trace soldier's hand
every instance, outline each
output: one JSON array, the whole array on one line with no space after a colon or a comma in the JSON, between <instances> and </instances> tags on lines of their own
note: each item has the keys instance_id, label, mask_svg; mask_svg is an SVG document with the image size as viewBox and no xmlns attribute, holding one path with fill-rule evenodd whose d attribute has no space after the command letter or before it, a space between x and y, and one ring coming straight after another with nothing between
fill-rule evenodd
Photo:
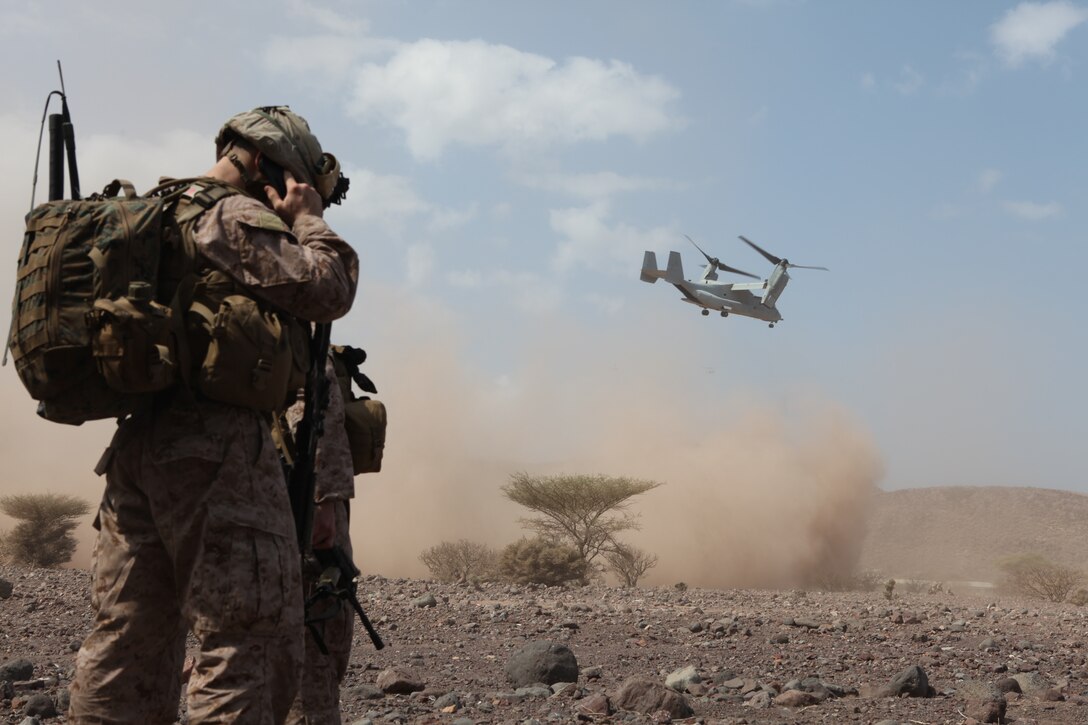
<instances>
[{"instance_id":1,"label":"soldier's hand","mask_svg":"<svg viewBox=\"0 0 1088 725\"><path fill-rule=\"evenodd\" d=\"M289 170L284 169L284 176L286 191L286 196L281 198L275 188L269 185L265 185L265 192L274 210L288 225L293 227L296 219L304 215L323 216L323 206L321 197L315 189L308 184L298 182Z\"/></svg>"}]
</instances>

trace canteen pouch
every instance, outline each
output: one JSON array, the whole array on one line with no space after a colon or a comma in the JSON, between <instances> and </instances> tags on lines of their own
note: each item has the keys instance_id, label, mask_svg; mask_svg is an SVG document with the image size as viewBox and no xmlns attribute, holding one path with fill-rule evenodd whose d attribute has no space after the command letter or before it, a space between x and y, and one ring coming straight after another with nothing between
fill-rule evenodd
<instances>
[{"instance_id":1,"label":"canteen pouch","mask_svg":"<svg viewBox=\"0 0 1088 725\"><path fill-rule=\"evenodd\" d=\"M97 368L109 387L121 393L145 393L161 391L177 382L178 371L172 327L173 316L170 308L151 300L151 285L135 282L130 285L128 296L117 299L97 299L87 314L88 326L91 331L91 351Z\"/></svg>"},{"instance_id":2,"label":"canteen pouch","mask_svg":"<svg viewBox=\"0 0 1088 725\"><path fill-rule=\"evenodd\" d=\"M349 442L355 475L366 473L380 472L385 443L387 423L386 408L381 401L365 398L345 400L345 425Z\"/></svg>"},{"instance_id":3,"label":"canteen pouch","mask_svg":"<svg viewBox=\"0 0 1088 725\"><path fill-rule=\"evenodd\" d=\"M256 301L242 295L227 295L220 302L215 312L200 301L195 301L189 310L198 316L208 337L207 352L195 377L195 385L198 391L212 400L262 411L280 410L284 407L293 370L293 359L288 328L276 314L262 310Z\"/></svg>"}]
</instances>

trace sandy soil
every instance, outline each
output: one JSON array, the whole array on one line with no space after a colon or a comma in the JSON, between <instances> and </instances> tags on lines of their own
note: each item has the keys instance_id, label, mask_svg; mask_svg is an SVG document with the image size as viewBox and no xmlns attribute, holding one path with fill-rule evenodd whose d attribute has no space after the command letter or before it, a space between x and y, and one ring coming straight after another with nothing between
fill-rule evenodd
<instances>
[{"instance_id":1,"label":"sandy soil","mask_svg":"<svg viewBox=\"0 0 1088 725\"><path fill-rule=\"evenodd\" d=\"M1016 675L1025 693L1005 693L1007 723L1088 723L1088 608L963 594L926 594L840 593L733 590L626 589L598 586L572 589L458 585L371 576L362 583L362 601L389 646L377 653L359 627L351 666L343 691L344 722L494 723L551 722L667 722L665 714L626 712L600 714L625 680L636 676L662 685L673 671L693 665L701 679L683 695L696 715L673 721L742 723L965 723L993 685ZM13 595L0 601L0 665L19 658L34 663L33 677L2 694L2 721L22 724L29 696L42 694L61 701L74 667L75 652L91 621L87 571L0 568L0 578L13 583ZM512 654L535 639L562 642L574 652L582 673L576 685L547 698L540 690L518 693L503 672ZM934 692L932 697L882 697L876 691L912 665L921 668ZM840 694L812 704L789 707L780 691L809 677ZM375 686L386 669L397 669L425 688L411 694L385 694ZM434 595L436 606L421 606L420 597ZM66 722L60 715L42 722Z\"/></svg>"}]
</instances>

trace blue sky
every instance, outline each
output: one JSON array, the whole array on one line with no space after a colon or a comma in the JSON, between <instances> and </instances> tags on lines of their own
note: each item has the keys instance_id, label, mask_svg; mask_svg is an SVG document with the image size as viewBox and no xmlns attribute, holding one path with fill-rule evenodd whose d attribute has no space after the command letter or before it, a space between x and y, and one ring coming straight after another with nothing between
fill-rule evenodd
<instances>
[{"instance_id":1,"label":"blue sky","mask_svg":"<svg viewBox=\"0 0 1088 725\"><path fill-rule=\"evenodd\" d=\"M487 508L504 469L565 470L580 466L637 476L650 469L680 492L692 477L737 481L762 465L744 441L772 418L776 450L793 460L807 446L838 451L825 437L842 426L863 443L866 475L886 488L932 485L1034 485L1088 492L1080 446L1086 438L1082 275L1088 272L1083 236L1088 188L1085 83L1088 66L1088 2L835 3L759 0L708 3L594 2L342 2L190 3L180 8L115 2L44 5L0 0L0 129L5 135L0 220L15 255L28 202L37 128L45 93L57 86L55 60L63 61L86 190L121 175L149 188L159 175L194 175L212 165L212 138L225 117L258 104L287 103L303 115L353 179L348 201L327 218L361 253L360 299L334 337L364 345L392 418L388 469L370 482L391 506L398 490L427 498L436 480L454 492L476 486L467 503L444 493L435 515ZM736 239L740 233L797 263L829 266L831 272L798 271L778 304L786 320L773 330L750 319L701 318L672 288L637 281L643 250L681 250L689 277L701 271L685 233L728 264L766 275L767 263ZM7 451L72 449L51 476L85 481L110 424L65 431L36 421L9 368L1 377L9 405ZM702 455L717 466L689 474L685 463ZM627 435L625 427L640 416L650 422ZM465 535L450 523L437 528L445 536ZM0 272L10 295L11 261Z\"/></svg>"}]
</instances>

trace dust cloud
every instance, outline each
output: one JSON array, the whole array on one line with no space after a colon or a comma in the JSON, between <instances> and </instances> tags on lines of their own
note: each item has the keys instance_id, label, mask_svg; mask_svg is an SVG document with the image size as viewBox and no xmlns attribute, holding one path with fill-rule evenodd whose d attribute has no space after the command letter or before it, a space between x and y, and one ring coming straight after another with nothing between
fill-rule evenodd
<instances>
[{"instance_id":1,"label":"dust cloud","mask_svg":"<svg viewBox=\"0 0 1088 725\"><path fill-rule=\"evenodd\" d=\"M384 317L356 338L354 318L333 328L336 341L366 346L371 356L365 368L377 383L390 417L384 472L357 478L351 525L357 560L365 572L394 576L426 576L418 553L440 542L466 538L500 547L524 535L517 518L526 512L503 498L499 490L511 473L605 473L657 480L665 485L635 500L631 510L641 515L642 529L626 533L625 540L660 557L646 583L706 586L793 586L852 569L864 536L865 505L883 471L879 455L864 429L835 403L813 393L784 403L745 389L723 366L709 374L698 342L683 349L649 342L638 328L619 324L603 335L569 319L535 320L530 334L496 346L511 363L509 373L498 369L472 326L425 302L406 303L392 290L366 290L359 311L381 309ZM53 491L79 496L96 505L105 482L91 472L114 427L107 421L74 428L41 421L10 365L0 371L0 399L7 413L0 421L0 446L5 464L0 492ZM80 524L74 566L88 567L93 536L89 518ZM0 517L0 531L12 523Z\"/></svg>"},{"instance_id":2,"label":"dust cloud","mask_svg":"<svg viewBox=\"0 0 1088 725\"><path fill-rule=\"evenodd\" d=\"M659 565L646 576L647 583L708 586L794 586L851 572L860 552L867 504L883 471L880 456L865 430L844 409L814 393L788 403L771 402L738 387L725 370L708 374L698 343L683 349L647 342L645 332L653 323L590 332L571 320L534 321L532 333L512 358L529 361L514 373L483 375L471 363L463 326L434 308L376 305L381 310L399 309L370 336L371 370L390 412L389 432L383 473L358 478L352 532L363 571L402 576L426 576L418 552L441 541L465 538L501 546L523 535L516 518L526 513L503 498L498 490L512 471L625 475L664 482L663 486L635 500L631 510L641 514L642 530L629 532L624 540L659 556Z\"/></svg>"}]
</instances>

